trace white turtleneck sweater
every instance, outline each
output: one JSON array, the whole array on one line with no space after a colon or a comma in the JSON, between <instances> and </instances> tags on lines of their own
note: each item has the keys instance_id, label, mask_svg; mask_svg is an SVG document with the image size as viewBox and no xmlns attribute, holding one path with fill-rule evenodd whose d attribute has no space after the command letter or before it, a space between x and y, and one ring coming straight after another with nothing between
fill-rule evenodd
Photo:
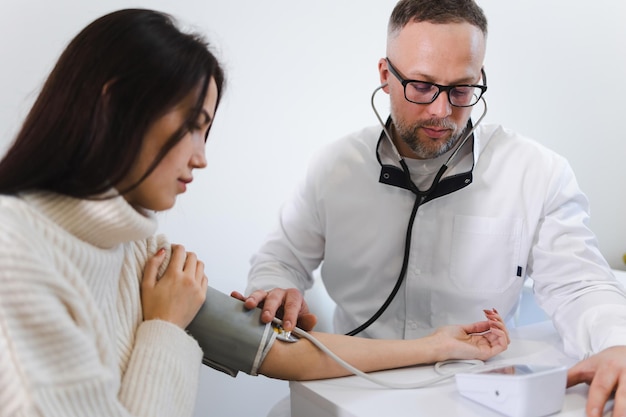
<instances>
[{"instance_id":1,"label":"white turtleneck sweater","mask_svg":"<svg viewBox=\"0 0 626 417\"><path fill-rule=\"evenodd\" d=\"M146 260L167 242L154 236L157 226L154 216L137 212L121 197L100 201L79 200L49 193L31 192L18 197L0 196L0 417L37 416L79 417L118 416L191 416L195 402L202 352L195 340L174 324L157 320L143 321L139 286Z\"/></svg>"}]
</instances>

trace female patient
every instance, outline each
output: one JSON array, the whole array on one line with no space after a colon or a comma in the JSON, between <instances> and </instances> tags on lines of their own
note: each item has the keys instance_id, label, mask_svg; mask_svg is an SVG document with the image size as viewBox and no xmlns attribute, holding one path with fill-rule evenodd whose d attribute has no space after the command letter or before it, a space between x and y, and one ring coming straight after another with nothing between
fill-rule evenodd
<instances>
[{"instance_id":1,"label":"female patient","mask_svg":"<svg viewBox=\"0 0 626 417\"><path fill-rule=\"evenodd\" d=\"M171 208L193 179L193 170L205 167L204 146L222 94L224 79L221 68L201 37L179 31L169 16L149 10L122 10L102 17L83 29L66 48L42 89L13 144L0 163L0 416L190 416L193 411L201 360L214 364L229 363L229 352L208 355L206 338L200 343L186 330L207 299L207 280L202 262L180 245L171 245L161 236L153 235L158 227L153 213ZM426 338L410 341L376 341L329 334L315 334L348 362L366 371L458 358L486 359L505 350L509 339L497 313L487 313L487 320L470 325L445 327ZM271 338L258 343L263 346L258 366L243 371L283 378L323 378L347 374L307 341L284 343ZM233 326L266 328L259 322L243 323L236 318L247 313L231 313ZM230 317L218 317L226 326L230 326ZM469 335L488 330L486 335Z\"/></svg>"}]
</instances>

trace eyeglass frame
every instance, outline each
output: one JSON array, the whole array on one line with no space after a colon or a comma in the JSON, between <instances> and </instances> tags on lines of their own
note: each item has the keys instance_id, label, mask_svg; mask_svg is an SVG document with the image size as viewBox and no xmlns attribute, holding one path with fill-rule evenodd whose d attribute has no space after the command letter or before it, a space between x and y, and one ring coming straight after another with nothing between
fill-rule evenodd
<instances>
[{"instance_id":1,"label":"eyeglass frame","mask_svg":"<svg viewBox=\"0 0 626 417\"><path fill-rule=\"evenodd\" d=\"M453 106L463 108L472 107L478 103L483 95L487 90L487 85L472 84L443 85L426 81L407 79L404 78L391 62L388 57L385 58L390 73L394 75L402 85L405 99L410 102L416 104L431 104L438 98L442 91L445 91L449 103ZM408 99L406 93L406 87L409 83L413 83L415 82L430 85L435 87L439 90L434 95L430 101L426 102L418 102ZM450 93L450 91L458 87L467 87L478 88L481 92L477 98L475 103L468 105L459 105L452 103ZM483 67L481 69L481 73L484 83L486 84L486 74Z\"/></svg>"}]
</instances>

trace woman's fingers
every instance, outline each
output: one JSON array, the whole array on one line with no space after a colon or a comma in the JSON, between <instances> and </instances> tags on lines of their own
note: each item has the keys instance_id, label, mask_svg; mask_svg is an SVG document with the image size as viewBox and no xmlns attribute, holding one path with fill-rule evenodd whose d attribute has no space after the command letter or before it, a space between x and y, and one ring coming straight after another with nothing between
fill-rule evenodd
<instances>
[{"instance_id":1,"label":"woman's fingers","mask_svg":"<svg viewBox=\"0 0 626 417\"><path fill-rule=\"evenodd\" d=\"M157 253L153 258L149 259L144 270L144 281L142 285L142 306L145 319L162 319L176 324L183 328L187 326L195 316L205 300L208 280L204 272L204 263L198 260L197 256L192 252L187 252L182 245L172 245L170 261L161 278L157 279L157 272L164 258L164 254Z\"/></svg>"},{"instance_id":2,"label":"woman's fingers","mask_svg":"<svg viewBox=\"0 0 626 417\"><path fill-rule=\"evenodd\" d=\"M506 337L507 344L511 343L510 342L510 338L505 324L502 318L494 307L490 310L483 310L487 319L490 321L490 326L501 329L505 333Z\"/></svg>"}]
</instances>

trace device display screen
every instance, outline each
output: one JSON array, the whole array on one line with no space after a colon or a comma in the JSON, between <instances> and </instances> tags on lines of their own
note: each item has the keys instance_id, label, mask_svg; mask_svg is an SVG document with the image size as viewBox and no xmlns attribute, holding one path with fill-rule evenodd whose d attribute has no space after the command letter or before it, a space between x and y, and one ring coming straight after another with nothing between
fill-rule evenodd
<instances>
[{"instance_id":1,"label":"device display screen","mask_svg":"<svg viewBox=\"0 0 626 417\"><path fill-rule=\"evenodd\" d=\"M529 366L525 365L512 365L508 366L505 366L494 369L489 370L480 372L477 373L481 374L492 374L515 375L525 375L533 373L533 370Z\"/></svg>"}]
</instances>

